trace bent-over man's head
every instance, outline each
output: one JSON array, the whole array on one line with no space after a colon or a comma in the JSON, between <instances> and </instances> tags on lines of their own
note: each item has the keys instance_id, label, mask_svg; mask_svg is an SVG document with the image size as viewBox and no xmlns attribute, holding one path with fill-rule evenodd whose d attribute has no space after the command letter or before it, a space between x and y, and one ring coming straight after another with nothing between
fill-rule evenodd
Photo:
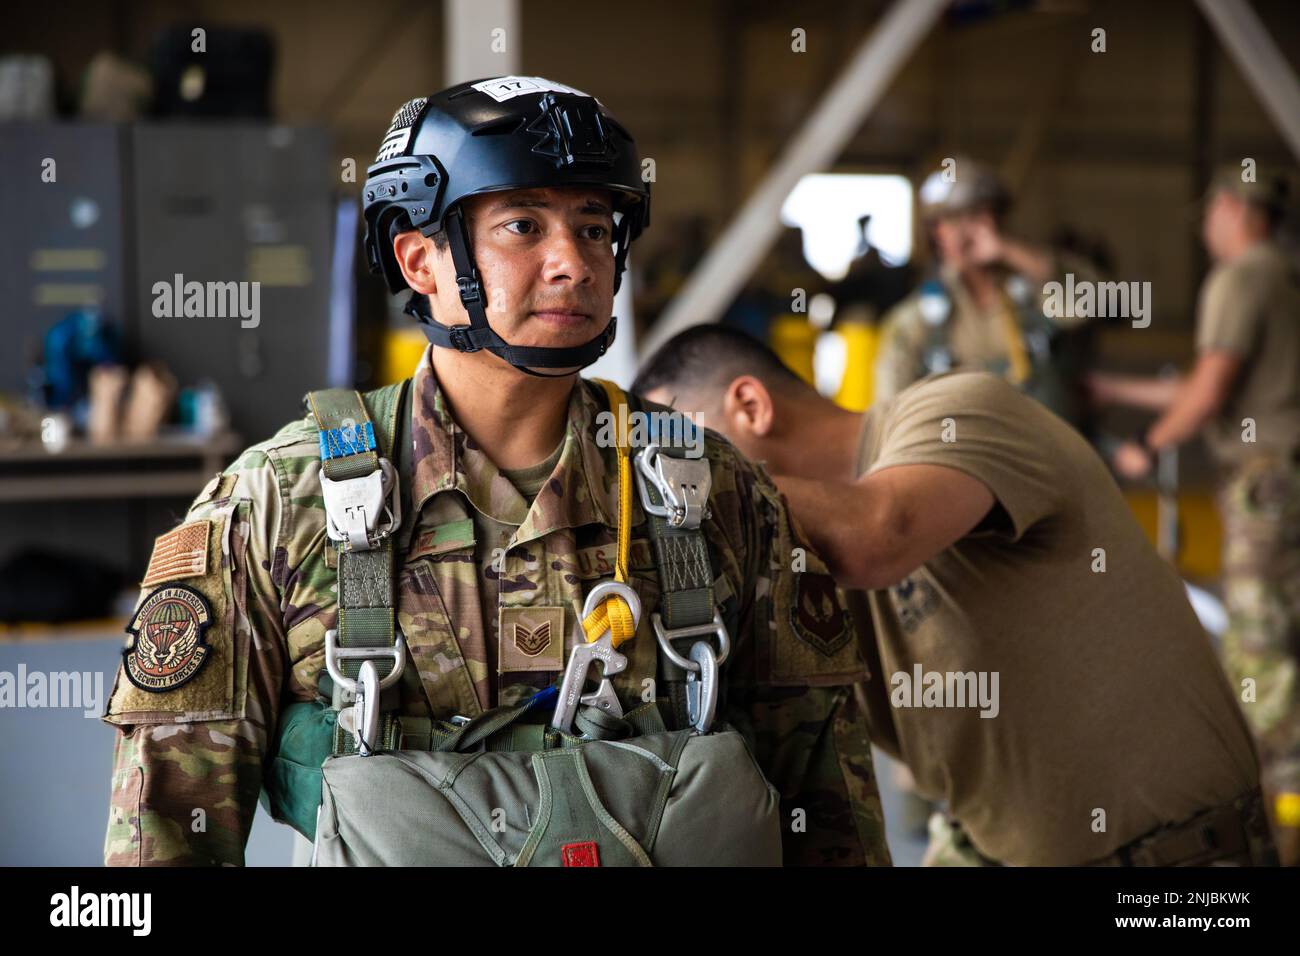
<instances>
[{"instance_id":1,"label":"bent-over man's head","mask_svg":"<svg viewBox=\"0 0 1300 956\"><path fill-rule=\"evenodd\" d=\"M817 452L807 446L818 422L829 416L850 414L826 399L784 365L771 349L741 331L713 324L695 326L673 337L643 364L631 390L653 401L697 414L696 423L721 433L749 458L765 462L777 473L797 475L809 473Z\"/></svg>"}]
</instances>

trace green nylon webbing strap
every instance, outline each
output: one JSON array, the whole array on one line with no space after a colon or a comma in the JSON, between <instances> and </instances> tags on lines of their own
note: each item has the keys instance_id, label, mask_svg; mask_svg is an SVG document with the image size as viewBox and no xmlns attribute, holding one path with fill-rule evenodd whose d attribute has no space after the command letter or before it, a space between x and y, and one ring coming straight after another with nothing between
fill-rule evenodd
<instances>
[{"instance_id":1,"label":"green nylon webbing strap","mask_svg":"<svg viewBox=\"0 0 1300 956\"><path fill-rule=\"evenodd\" d=\"M655 549L660 575L660 613L666 629L673 630L681 627L709 623L714 615L713 576L703 532L699 529L685 531L671 527L665 518L647 515L651 540ZM655 504L663 503L653 486L648 486L648 494Z\"/></svg>"},{"instance_id":2,"label":"green nylon webbing strap","mask_svg":"<svg viewBox=\"0 0 1300 956\"><path fill-rule=\"evenodd\" d=\"M400 719L395 713L389 712L381 716L380 745L374 749L389 751L398 749L401 738L401 728ZM357 752L356 742L353 734L342 727L337 722L333 725L332 748L332 755L349 755Z\"/></svg>"},{"instance_id":3,"label":"green nylon webbing strap","mask_svg":"<svg viewBox=\"0 0 1300 956\"><path fill-rule=\"evenodd\" d=\"M665 627L671 629L708 623L714 615L713 585L714 577L702 527L691 530L673 528L665 518L647 514L646 518L659 573L660 606L659 611ZM651 503L662 506L663 498L653 483L646 480L634 466L634 480L643 483ZM659 453L669 457L686 458L686 448L661 445ZM626 399L633 410L644 413L644 408L639 398L629 393Z\"/></svg>"},{"instance_id":4,"label":"green nylon webbing strap","mask_svg":"<svg viewBox=\"0 0 1300 956\"><path fill-rule=\"evenodd\" d=\"M426 717L397 716L398 738L394 749L430 751L471 751L476 750L522 752L577 747L591 739L613 740L665 732L667 728L658 707L653 701L642 704L617 720L618 726L609 725L604 729L593 721L584 731L586 736L562 733L543 723L522 723L518 720L530 709L525 705L496 708L481 715L470 723L459 726ZM595 708L584 706L579 709L580 720L586 715L603 718L609 717Z\"/></svg>"},{"instance_id":5,"label":"green nylon webbing strap","mask_svg":"<svg viewBox=\"0 0 1300 956\"><path fill-rule=\"evenodd\" d=\"M350 424L354 430L363 428L372 421L358 392L348 389L327 389L308 393L307 401L317 424L318 431L324 433L343 428ZM357 454L351 454L328 458L322 462L322 469L325 475L332 480L341 480L368 475L378 467L379 455L378 450L370 450Z\"/></svg>"},{"instance_id":6,"label":"green nylon webbing strap","mask_svg":"<svg viewBox=\"0 0 1300 956\"><path fill-rule=\"evenodd\" d=\"M392 534L367 551L359 551L328 543L338 548L337 644L342 648L392 647L397 637L394 592L395 566ZM362 396L353 389L329 389L310 393L307 400L321 432L343 427L348 421L356 428L372 425L378 449L332 457L322 462L322 472L333 481L367 476L378 468L380 457L389 458L400 435L409 434L409 425L404 426L400 417L409 406L406 400L409 380ZM397 744L399 729L391 712L382 715L382 748L390 749ZM333 750L337 754L356 752L353 734L336 725ZM347 678L357 678L362 661L344 658L338 667ZM391 672L391 664L382 660L375 662L381 678ZM382 703L396 703L394 693L385 693ZM337 706L341 698L336 689L334 701ZM406 474L399 471L399 484Z\"/></svg>"},{"instance_id":7,"label":"green nylon webbing strap","mask_svg":"<svg viewBox=\"0 0 1300 956\"><path fill-rule=\"evenodd\" d=\"M706 624L712 621L715 612L712 565L702 527L690 530L673 528L666 518L645 514L659 573L660 606L659 611L663 625L669 631L683 627ZM666 687L666 698L677 729L688 726L685 689L686 672L660 652L659 661L660 680ZM643 483L647 496L654 505L663 505L663 498L653 483L648 481L634 467L636 481ZM686 458L684 447L660 446L659 454L671 457ZM645 412L638 397L629 394L628 400L635 410Z\"/></svg>"}]
</instances>

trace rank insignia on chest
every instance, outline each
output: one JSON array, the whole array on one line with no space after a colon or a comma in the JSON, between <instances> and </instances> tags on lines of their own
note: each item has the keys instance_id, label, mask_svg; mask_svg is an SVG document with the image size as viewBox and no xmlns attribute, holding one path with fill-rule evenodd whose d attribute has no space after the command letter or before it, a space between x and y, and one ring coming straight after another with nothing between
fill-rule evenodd
<instances>
[{"instance_id":1,"label":"rank insignia on chest","mask_svg":"<svg viewBox=\"0 0 1300 956\"><path fill-rule=\"evenodd\" d=\"M543 622L530 630L523 623L515 623L514 645L524 655L531 657L538 656L551 642L551 627L550 622Z\"/></svg>"},{"instance_id":2,"label":"rank insignia on chest","mask_svg":"<svg viewBox=\"0 0 1300 956\"><path fill-rule=\"evenodd\" d=\"M204 640L204 633L212 620L211 608L206 598L196 590L183 585L168 585L156 589L140 605L127 628L131 636L123 652L125 673L132 684L144 691L162 693L179 688L197 675L208 658L210 649Z\"/></svg>"},{"instance_id":3,"label":"rank insignia on chest","mask_svg":"<svg viewBox=\"0 0 1300 956\"><path fill-rule=\"evenodd\" d=\"M504 607L500 609L499 628L499 666L502 673L525 671L558 671L563 669L565 608L561 607Z\"/></svg>"}]
</instances>

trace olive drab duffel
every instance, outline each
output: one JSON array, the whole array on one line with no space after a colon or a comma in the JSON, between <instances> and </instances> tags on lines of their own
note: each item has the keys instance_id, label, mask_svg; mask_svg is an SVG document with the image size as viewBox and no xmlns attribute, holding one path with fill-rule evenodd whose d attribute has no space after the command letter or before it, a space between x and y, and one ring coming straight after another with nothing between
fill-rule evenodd
<instances>
[{"instance_id":1,"label":"olive drab duffel","mask_svg":"<svg viewBox=\"0 0 1300 956\"><path fill-rule=\"evenodd\" d=\"M376 595L374 581L393 578L406 531L398 476L408 474L410 390L405 383L362 396L340 389L308 396L321 435L322 479L329 542L338 551L339 627L326 634L326 663L332 700L288 705L284 710L265 782L267 806L273 816L314 840L314 866L435 865L562 866L781 865L780 797L761 772L743 736L715 718L720 677L730 647L727 626L712 601L712 575L700 522L707 513L709 464L651 442L635 456L636 481L657 555L677 561L674 575L661 575L661 601L654 628L669 694L624 713L608 678L628 666L617 646L634 636L641 601L627 581L633 473L622 390L602 381L619 425L619 528L614 580L599 583L588 593L580 623L585 638L570 651L562 682L519 704L446 721L395 713L392 692L407 657L391 599ZM391 447L400 455L395 468L381 453Z\"/></svg>"}]
</instances>

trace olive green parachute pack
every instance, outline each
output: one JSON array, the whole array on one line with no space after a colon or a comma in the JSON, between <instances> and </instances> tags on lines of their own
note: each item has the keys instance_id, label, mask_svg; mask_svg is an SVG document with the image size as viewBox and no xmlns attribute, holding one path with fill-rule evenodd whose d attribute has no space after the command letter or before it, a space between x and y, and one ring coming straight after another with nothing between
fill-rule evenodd
<instances>
[{"instance_id":1,"label":"olive green parachute pack","mask_svg":"<svg viewBox=\"0 0 1300 956\"><path fill-rule=\"evenodd\" d=\"M338 628L328 632L321 700L286 706L264 782L263 803L272 815L314 842L313 864L320 866L566 866L781 865L779 796L762 774L742 734L714 719L712 706L701 703L727 654L728 634L712 599L712 576L699 523L708 498L687 502L694 520L683 522L680 504L638 459L638 484L661 571L661 616L655 621L667 694L618 716L598 694L582 694L582 676L517 705L494 708L472 719L442 720L396 714L397 679L402 669L405 641L395 623L393 583L416 519L399 476L409 475L410 386L410 380L369 393L332 388L307 396L321 433L322 489L330 515L326 547L338 548L339 596ZM671 640L716 634L721 648L697 640L688 660L673 651ZM673 450L655 445L650 450L671 465ZM628 496L631 467L622 468L621 495ZM612 404L625 398L616 387L606 385ZM552 703L557 710L548 723L538 719ZM565 699L570 720L559 718Z\"/></svg>"}]
</instances>

